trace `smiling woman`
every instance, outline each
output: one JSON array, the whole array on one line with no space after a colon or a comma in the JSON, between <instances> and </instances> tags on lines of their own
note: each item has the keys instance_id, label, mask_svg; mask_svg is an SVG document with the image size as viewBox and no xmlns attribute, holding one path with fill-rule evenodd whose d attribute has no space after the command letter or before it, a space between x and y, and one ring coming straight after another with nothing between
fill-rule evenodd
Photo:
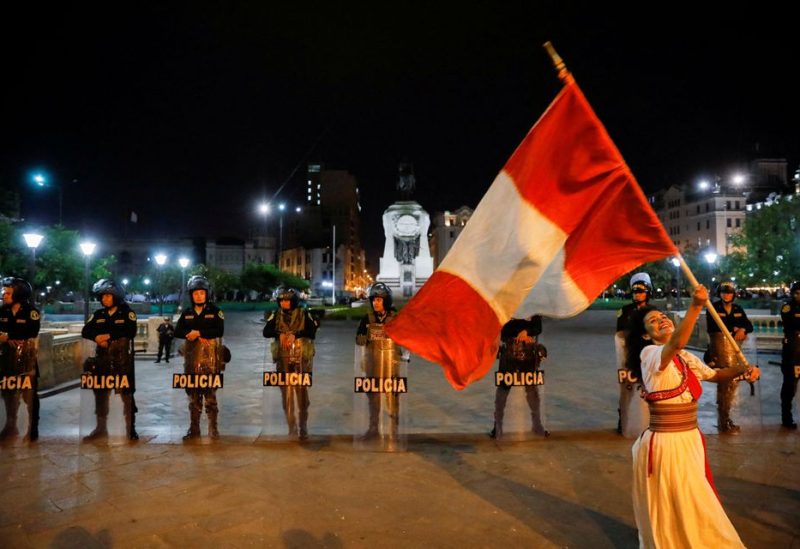
<instances>
[{"instance_id":1,"label":"smiling woman","mask_svg":"<svg viewBox=\"0 0 800 549\"><path fill-rule=\"evenodd\" d=\"M650 411L650 425L633 445L633 503L641 547L669 546L673 544L690 547L708 546L743 547L742 541L724 511L718 498L706 457L703 436L697 426L697 401L703 391L698 380L719 381L740 375L743 371L737 368L715 371L684 350L702 308L708 299L708 292L704 286L697 286L685 317L676 329L669 317L652 306L636 312L628 339L629 367L640 375L645 387L644 392ZM747 368L748 377L757 378L759 370Z\"/></svg>"}]
</instances>

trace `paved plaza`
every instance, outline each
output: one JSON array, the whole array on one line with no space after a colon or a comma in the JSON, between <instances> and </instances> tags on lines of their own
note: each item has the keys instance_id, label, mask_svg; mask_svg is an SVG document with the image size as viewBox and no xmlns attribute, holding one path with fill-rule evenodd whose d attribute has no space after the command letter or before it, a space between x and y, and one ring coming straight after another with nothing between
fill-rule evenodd
<instances>
[{"instance_id":1,"label":"paved plaza","mask_svg":"<svg viewBox=\"0 0 800 549\"><path fill-rule=\"evenodd\" d=\"M139 357L137 364L138 442L130 444L112 436L108 444L78 444L81 422L91 421L91 396L75 388L42 399L41 440L28 446L17 440L0 447L0 547L11 547L636 547L637 539L630 496L632 440L615 435L618 393L613 345L614 312L590 311L565 321L545 320L542 340L551 355L546 364L545 419L552 436L519 442L497 442L486 436L492 425L494 386L490 375L460 393L449 388L439 367L412 356L406 405L407 451L393 453L361 451L353 446L354 403L353 386L355 321L324 321L318 333L309 427L311 438L305 443L277 440L265 435L275 431L274 395L260 386L267 355L260 313L228 313L226 342L233 354L220 398L220 441L183 444L179 440L186 427L186 395L170 388L170 366ZM777 355L759 356L764 377L745 404L749 412L741 436L718 436L715 429L714 384L705 384L699 419L707 437L710 461L725 509L748 547L800 547L800 434L779 428L779 372Z\"/></svg>"}]
</instances>

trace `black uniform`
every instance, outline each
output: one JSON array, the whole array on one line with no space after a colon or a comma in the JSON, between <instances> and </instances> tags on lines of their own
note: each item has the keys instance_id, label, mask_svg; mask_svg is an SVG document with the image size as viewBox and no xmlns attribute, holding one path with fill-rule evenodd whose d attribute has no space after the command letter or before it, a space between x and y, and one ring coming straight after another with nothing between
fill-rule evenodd
<instances>
[{"instance_id":1,"label":"black uniform","mask_svg":"<svg viewBox=\"0 0 800 549\"><path fill-rule=\"evenodd\" d=\"M627 334L631 329L633 315L639 307L639 303L630 303L623 306L618 312L617 318L616 331L622 331Z\"/></svg>"},{"instance_id":2,"label":"black uniform","mask_svg":"<svg viewBox=\"0 0 800 549\"><path fill-rule=\"evenodd\" d=\"M744 328L748 334L754 330L753 325L747 316L743 308L736 303L731 303L731 313L726 313L723 302L721 299L713 302L713 307L718 313L727 329L733 334L734 328ZM722 332L711 315L707 313L706 317L707 323L707 330L709 334Z\"/></svg>"},{"instance_id":3,"label":"black uniform","mask_svg":"<svg viewBox=\"0 0 800 549\"><path fill-rule=\"evenodd\" d=\"M137 331L137 316L127 303L122 302L117 305L113 315L108 312L115 307L97 309L82 329L82 337L95 342L97 336L109 334L108 348L97 345L95 363L87 362L87 366L93 369L92 373L103 374L127 374L130 389L114 389L122 397L127 436L131 439L139 438L135 430L135 415L137 411L134 397L135 387L135 374L133 344ZM106 422L109 411L110 389L94 389L95 413L97 417L97 429L88 437L96 438L92 435L103 435L106 431Z\"/></svg>"},{"instance_id":4,"label":"black uniform","mask_svg":"<svg viewBox=\"0 0 800 549\"><path fill-rule=\"evenodd\" d=\"M622 434L628 433L634 430L638 430L637 426L631 422L629 413L632 403L632 399L638 398L637 384L627 382L625 383L620 383L620 393L618 405L618 418L617 433ZM647 303L639 303L633 302L623 306L617 314L616 332L623 332L623 339L626 337L632 328L633 316L641 306L646 306ZM622 359L626 369L630 370L627 366L627 355Z\"/></svg>"},{"instance_id":5,"label":"black uniform","mask_svg":"<svg viewBox=\"0 0 800 549\"><path fill-rule=\"evenodd\" d=\"M21 303L17 313L13 312L12 306L3 306L0 310L0 333L6 333L9 340L0 345L0 373L3 377L25 374L30 377L32 388L21 390L2 390L2 396L6 410L6 426L0 434L0 439L16 432L17 414L21 395L27 407L29 422L27 438L35 441L38 437L39 403L38 392L38 379L39 375L36 342L40 328L40 312L28 302Z\"/></svg>"},{"instance_id":6,"label":"black uniform","mask_svg":"<svg viewBox=\"0 0 800 549\"><path fill-rule=\"evenodd\" d=\"M196 330L200 333L200 338L208 340L216 340L224 335L224 313L215 305L211 303L206 303L199 313L194 305L183 311L177 323L174 334L176 338L185 339L189 332ZM217 427L218 405L216 395L216 389L187 389L191 422L190 431L194 436L199 435L199 420L203 407L203 403L205 399L205 409L209 423L209 431L213 437L218 436ZM221 360L221 352L211 359L212 364L206 365L212 370L217 372L225 368ZM184 354L184 364L186 373L198 373L187 371L190 366L189 358L191 354L188 348ZM187 342L187 347L194 342Z\"/></svg>"},{"instance_id":7,"label":"black uniform","mask_svg":"<svg viewBox=\"0 0 800 549\"><path fill-rule=\"evenodd\" d=\"M706 314L707 330L712 342L704 359L712 368L719 369L737 366L732 353L723 351L730 343L722 339L721 330L711 314ZM738 381L730 380L718 382L717 393L718 421L718 428L721 433L738 431L738 426L735 425L730 417L730 412L734 400ZM752 333L753 326L742 307L735 303L731 303L730 314L725 309L724 302L720 299L713 302L712 306L716 310L729 332L733 335L736 328L744 329L746 333Z\"/></svg>"},{"instance_id":8,"label":"black uniform","mask_svg":"<svg viewBox=\"0 0 800 549\"><path fill-rule=\"evenodd\" d=\"M171 354L171 347L175 330L172 324L168 321L165 321L157 327L159 342L159 344L156 363L160 362L163 353L165 357L165 360L168 364Z\"/></svg>"},{"instance_id":9,"label":"black uniform","mask_svg":"<svg viewBox=\"0 0 800 549\"><path fill-rule=\"evenodd\" d=\"M287 373L309 373L312 368L312 361L315 350L313 341L318 327L318 322L306 309L295 307L288 310L279 309L270 315L262 332L264 338L275 338L271 345L272 357L278 372ZM307 424L310 401L307 387L303 386L286 387L281 385L282 404L290 436L298 433L297 419L299 420L299 434L301 438L307 437ZM297 343L294 350L283 349L280 344L280 334L293 334ZM295 416L295 402L297 402L297 418Z\"/></svg>"},{"instance_id":10,"label":"black uniform","mask_svg":"<svg viewBox=\"0 0 800 549\"><path fill-rule=\"evenodd\" d=\"M794 369L800 365L800 304L792 300L783 305L781 312L784 333L781 368L783 379L780 395L781 403L782 424L787 427L796 428L792 412L792 402L796 393L798 378Z\"/></svg>"},{"instance_id":11,"label":"black uniform","mask_svg":"<svg viewBox=\"0 0 800 549\"><path fill-rule=\"evenodd\" d=\"M365 367L365 374L369 377L389 378L399 375L398 367L400 356L400 349L383 331L383 326L397 315L395 308L390 307L388 311L377 313L373 311L363 317L359 324L356 335L356 344L367 347L367 357ZM382 393L367 393L369 413L369 425L365 438L378 437ZM389 428L391 436L397 436L399 428L400 408L399 393L383 393L390 422Z\"/></svg>"},{"instance_id":12,"label":"black uniform","mask_svg":"<svg viewBox=\"0 0 800 549\"><path fill-rule=\"evenodd\" d=\"M512 318L501 328L501 346L499 355L499 372L527 372L537 370L547 354L546 348L538 342L538 337L542 331L542 319L540 315L536 315L528 319L520 319ZM535 434L543 435L547 434L541 421L541 406L537 386L531 385L525 387L526 393L526 399L531 412L532 430ZM502 438L504 413L511 386L499 385L496 390L494 416L495 422L492 435L497 438ZM533 338L533 344L521 346L516 343L516 338L522 331L526 331L528 336ZM513 350L517 348L524 350L524 356L516 356Z\"/></svg>"}]
</instances>

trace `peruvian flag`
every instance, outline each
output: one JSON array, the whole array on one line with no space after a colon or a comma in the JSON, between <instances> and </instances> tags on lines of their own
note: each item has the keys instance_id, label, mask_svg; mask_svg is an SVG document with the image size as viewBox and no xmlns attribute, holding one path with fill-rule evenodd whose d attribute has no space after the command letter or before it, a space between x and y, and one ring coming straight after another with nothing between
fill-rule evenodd
<instances>
[{"instance_id":1,"label":"peruvian flag","mask_svg":"<svg viewBox=\"0 0 800 549\"><path fill-rule=\"evenodd\" d=\"M484 376L492 366L498 347L500 328L513 316L519 318L535 314L562 319L582 312L613 281L643 263L678 254L676 248L653 211L630 170L574 80L568 76L567 83L500 172L439 268L386 329L393 340L415 353L442 366L451 385L458 390Z\"/></svg>"}]
</instances>

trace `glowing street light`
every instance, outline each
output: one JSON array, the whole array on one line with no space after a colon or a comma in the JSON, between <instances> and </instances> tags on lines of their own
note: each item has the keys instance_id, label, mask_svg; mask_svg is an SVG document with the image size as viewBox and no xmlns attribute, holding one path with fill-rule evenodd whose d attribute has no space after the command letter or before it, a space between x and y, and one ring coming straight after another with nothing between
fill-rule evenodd
<instances>
[{"instance_id":1,"label":"glowing street light","mask_svg":"<svg viewBox=\"0 0 800 549\"><path fill-rule=\"evenodd\" d=\"M157 297L159 301L159 316L163 316L163 303L164 299L163 292L163 278L161 269L167 260L167 256L163 253L159 253L154 256L156 262L158 267L158 288L155 289Z\"/></svg>"},{"instance_id":2,"label":"glowing street light","mask_svg":"<svg viewBox=\"0 0 800 549\"><path fill-rule=\"evenodd\" d=\"M180 287L178 304L180 308L182 304L183 291L185 284L185 272L190 263L189 259L185 257L181 257L177 260L181 268L181 285Z\"/></svg>"},{"instance_id":3,"label":"glowing street light","mask_svg":"<svg viewBox=\"0 0 800 549\"><path fill-rule=\"evenodd\" d=\"M681 292L682 281L681 280L681 264L679 259L675 257L675 258L670 259L670 263L676 268L677 276L676 274L677 284L677 288L676 307L680 310L682 309Z\"/></svg>"},{"instance_id":4,"label":"glowing street light","mask_svg":"<svg viewBox=\"0 0 800 549\"><path fill-rule=\"evenodd\" d=\"M88 321L89 315L89 307L90 291L89 268L90 256L94 253L96 246L95 242L87 241L83 241L79 245L85 259L84 272L85 291L84 298L84 322Z\"/></svg>"},{"instance_id":5,"label":"glowing street light","mask_svg":"<svg viewBox=\"0 0 800 549\"><path fill-rule=\"evenodd\" d=\"M703 256L707 263L709 267L709 290L710 290L714 280L713 273L713 266L717 260L718 256L715 252L711 251L707 251Z\"/></svg>"},{"instance_id":6,"label":"glowing street light","mask_svg":"<svg viewBox=\"0 0 800 549\"><path fill-rule=\"evenodd\" d=\"M36 233L25 233L22 235L26 244L31 250L31 261L30 270L31 274L30 277L33 285L36 272L36 249L41 243L44 237L43 235Z\"/></svg>"}]
</instances>

